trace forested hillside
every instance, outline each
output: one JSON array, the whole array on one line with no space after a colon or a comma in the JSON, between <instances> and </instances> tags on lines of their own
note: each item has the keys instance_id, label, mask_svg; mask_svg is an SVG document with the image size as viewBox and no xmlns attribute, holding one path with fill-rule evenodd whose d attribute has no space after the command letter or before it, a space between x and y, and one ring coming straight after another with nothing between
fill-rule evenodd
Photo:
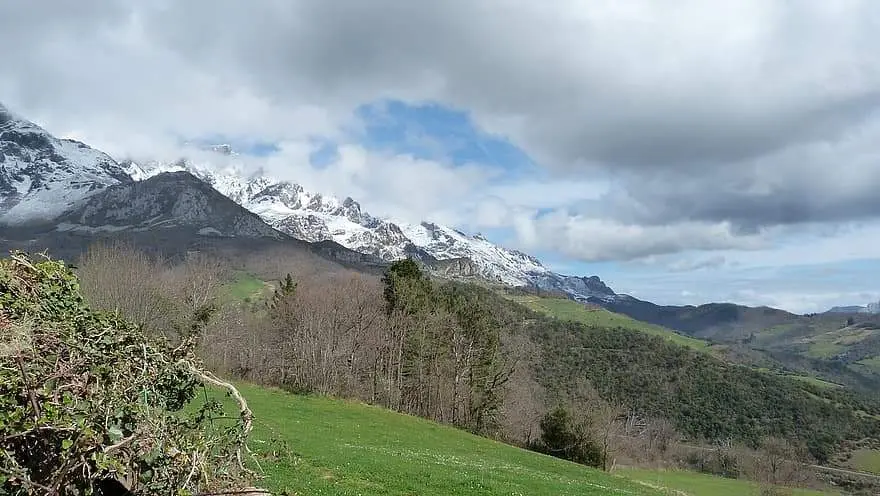
<instances>
[{"instance_id":1,"label":"forested hillside","mask_svg":"<svg viewBox=\"0 0 880 496\"><path fill-rule=\"evenodd\" d=\"M339 266L317 270L305 259L274 251L272 256L195 252L173 264L124 246L96 245L79 261L85 294L96 305L133 315L134 320L171 334L180 332L183 317L206 303L210 309L200 347L210 367L225 374L294 391L356 398L541 450L552 450L544 431L559 406L570 413L567 428L587 430L580 440L598 450L590 463L600 464L628 456L669 458L666 440L681 440L708 445L738 445L758 449L774 438L785 439L824 463L849 440L854 443L880 436L878 400L843 390L834 390L728 363L708 354L635 329L601 327L555 319L531 310L488 289L462 283L430 280L413 262L398 262L381 278L350 271ZM230 299L228 287L244 272L278 275L267 291L260 284L250 297ZM600 446L609 433L635 438L634 446Z\"/></svg>"}]
</instances>

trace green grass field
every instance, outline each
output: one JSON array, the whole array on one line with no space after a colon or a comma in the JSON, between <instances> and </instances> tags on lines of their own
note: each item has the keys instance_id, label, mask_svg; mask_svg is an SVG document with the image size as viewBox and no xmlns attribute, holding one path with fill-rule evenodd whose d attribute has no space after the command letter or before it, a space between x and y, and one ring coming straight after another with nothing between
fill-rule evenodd
<instances>
[{"instance_id":1,"label":"green grass field","mask_svg":"<svg viewBox=\"0 0 880 496\"><path fill-rule=\"evenodd\" d=\"M760 495L760 488L758 484L751 481L728 479L690 472L682 471L669 471L634 469L625 469L620 471L620 474L637 481L656 487L665 489L667 494L695 496L709 495L714 496L743 496ZM807 496L839 493L825 493L803 489L791 489L791 495L796 496Z\"/></svg>"},{"instance_id":2,"label":"green grass field","mask_svg":"<svg viewBox=\"0 0 880 496\"><path fill-rule=\"evenodd\" d=\"M255 483L279 494L283 490L302 495L574 495L658 495L667 494L636 482L575 464L523 450L421 419L354 402L307 396L297 396L274 390L239 384L256 417L250 445L254 452L264 455L277 451L281 454L273 459L258 459L266 478ZM232 417L235 408L225 399Z\"/></svg>"},{"instance_id":3,"label":"green grass field","mask_svg":"<svg viewBox=\"0 0 880 496\"><path fill-rule=\"evenodd\" d=\"M641 495L715 496L757 494L750 483L685 472L659 472L639 470L626 470L611 474L507 445L422 419L355 402L312 396L297 396L279 390L244 384L236 384L253 409L255 420L250 444L265 477L254 483L277 494L318 495ZM227 406L229 419L235 416L232 402L220 392L217 396ZM821 494L798 490L797 495Z\"/></svg>"},{"instance_id":4,"label":"green grass field","mask_svg":"<svg viewBox=\"0 0 880 496\"><path fill-rule=\"evenodd\" d=\"M248 272L236 272L229 283L225 286L225 292L228 298L239 301L256 298L268 290L266 283Z\"/></svg>"},{"instance_id":5,"label":"green grass field","mask_svg":"<svg viewBox=\"0 0 880 496\"><path fill-rule=\"evenodd\" d=\"M702 351L708 350L709 342L680 334L663 327L639 321L624 315L615 313L599 308L589 308L577 302L571 300L555 298L543 298L535 296L522 296L504 295L507 297L524 305L533 310L564 320L570 320L580 322L591 326L612 328L619 327L631 329L663 337L678 344Z\"/></svg>"},{"instance_id":6,"label":"green grass field","mask_svg":"<svg viewBox=\"0 0 880 496\"><path fill-rule=\"evenodd\" d=\"M832 342L822 341L811 343L807 353L808 356L816 358L830 358L840 353L846 349L845 346Z\"/></svg>"}]
</instances>

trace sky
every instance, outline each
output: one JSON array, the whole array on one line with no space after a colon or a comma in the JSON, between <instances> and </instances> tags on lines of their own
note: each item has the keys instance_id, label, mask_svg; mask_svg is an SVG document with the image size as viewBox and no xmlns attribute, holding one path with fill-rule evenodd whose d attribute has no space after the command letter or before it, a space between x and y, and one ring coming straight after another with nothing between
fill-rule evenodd
<instances>
[{"instance_id":1,"label":"sky","mask_svg":"<svg viewBox=\"0 0 880 496\"><path fill-rule=\"evenodd\" d=\"M880 300L880 50L880 3L872 0L732 0L724 3L689 0L559 0L549 3L514 0L445 0L441 2L329 0L148 0L0 2L0 44L5 48L0 73L0 102L60 136L77 138L118 158L176 159L190 143L230 142L252 167L320 192L353 197L370 213L411 222L425 220L448 224L538 256L554 271L599 276L617 291L668 305L727 301L807 312Z\"/></svg>"}]
</instances>

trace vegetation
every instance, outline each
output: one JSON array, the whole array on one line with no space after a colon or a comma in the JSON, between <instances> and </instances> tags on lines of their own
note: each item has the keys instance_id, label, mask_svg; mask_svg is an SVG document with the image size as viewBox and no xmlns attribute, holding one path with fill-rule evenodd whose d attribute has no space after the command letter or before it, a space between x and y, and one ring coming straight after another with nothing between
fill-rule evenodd
<instances>
[{"instance_id":1,"label":"vegetation","mask_svg":"<svg viewBox=\"0 0 880 496\"><path fill-rule=\"evenodd\" d=\"M93 312L83 302L76 277L64 263L50 260L36 261L18 253L11 258L0 261L0 491L4 494L92 494L97 488L121 479L147 493L192 494L206 488L228 487L241 477L240 452L249 428L250 413L244 402L236 425L214 435L207 433L205 415L216 405L211 402L189 416L178 412L193 398L204 381L217 385L227 385L201 369L193 351L192 333L182 334L175 345L149 336L117 314ZM191 314L190 330L197 333L205 312Z\"/></svg>"},{"instance_id":2,"label":"vegetation","mask_svg":"<svg viewBox=\"0 0 880 496\"><path fill-rule=\"evenodd\" d=\"M623 299L612 302L602 303L603 307L641 321L660 325L698 338L707 339L717 344L735 345L740 359L746 354L762 362L768 359L799 375L813 376L866 391L876 391L880 386L880 371L874 368L861 366L860 361L877 355L880 348L880 320L869 314L842 314L836 313L797 315L780 310L764 307L748 307L726 303L715 303L697 306L659 306L652 303L633 299Z\"/></svg>"},{"instance_id":3,"label":"vegetation","mask_svg":"<svg viewBox=\"0 0 880 496\"><path fill-rule=\"evenodd\" d=\"M573 322L554 321L530 329L535 341L543 344L546 356L556 358L545 361L538 372L548 389L558 384L570 384L580 371L588 376L603 397L620 401L643 414L671 419L678 430L696 440L714 441L729 440L757 446L765 436L780 436L800 440L808 444L811 454L821 462L825 462L841 440L880 436L880 426L876 420L860 417L855 411L865 408L877 413L876 405L863 405L856 396L807 385L722 362L710 356L668 343L661 339L626 329L589 328Z\"/></svg>"},{"instance_id":4,"label":"vegetation","mask_svg":"<svg viewBox=\"0 0 880 496\"><path fill-rule=\"evenodd\" d=\"M576 464L537 454L415 417L355 402L308 395L291 395L277 389L238 384L238 388L248 399L255 416L251 445L265 474L259 485L278 493L285 489L292 494L328 495L353 495L373 494L396 495L427 494L487 495L532 494L587 495L627 494L638 495L662 495L666 492ZM216 395L232 412L234 405L220 395Z\"/></svg>"},{"instance_id":5,"label":"vegetation","mask_svg":"<svg viewBox=\"0 0 880 496\"><path fill-rule=\"evenodd\" d=\"M588 305L567 299L555 298L544 298L536 296L524 296L508 295L509 298L522 304L531 309L559 319L579 322L592 327L621 328L631 329L662 337L672 342L698 350L706 350L710 344L706 341L681 334L666 328L636 320L621 314L614 313L597 306Z\"/></svg>"},{"instance_id":6,"label":"vegetation","mask_svg":"<svg viewBox=\"0 0 880 496\"><path fill-rule=\"evenodd\" d=\"M879 435L880 403L846 390L768 374L724 362L712 354L673 342L669 333L563 320L532 310L487 289L461 283L429 280L411 260L393 264L382 279L346 270L320 271L293 261L259 259L254 265L243 265L198 252L174 261L144 255L125 247L93 247L79 264L86 296L97 307L129 313L153 333L176 342L191 329L192 315L206 316L198 334L198 352L209 368L220 374L296 392L351 398L448 424L511 443L611 469L618 463L692 465L669 450L679 440L706 446L740 444L760 451L772 436L809 450L817 461L824 462L848 440L854 442ZM259 274L275 270L276 292L259 298L224 298L230 284L242 280L232 268ZM545 431L560 406L568 414L557 431L563 439L570 435L589 450L601 452L600 457L565 454ZM731 475L752 476L738 467Z\"/></svg>"},{"instance_id":7,"label":"vegetation","mask_svg":"<svg viewBox=\"0 0 880 496\"><path fill-rule=\"evenodd\" d=\"M654 487L667 489L667 494L701 495L722 496L763 496L767 494L773 494L757 482L745 480L736 480L686 471L676 470L663 471L640 469L625 469L621 471L621 475ZM796 489L778 490L775 494L784 494L794 496L808 496L834 493L794 488Z\"/></svg>"}]
</instances>

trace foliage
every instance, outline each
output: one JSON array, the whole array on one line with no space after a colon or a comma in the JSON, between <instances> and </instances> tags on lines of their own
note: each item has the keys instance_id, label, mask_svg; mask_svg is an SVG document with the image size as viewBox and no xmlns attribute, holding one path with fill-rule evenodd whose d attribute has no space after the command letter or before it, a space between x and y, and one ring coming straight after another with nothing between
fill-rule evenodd
<instances>
[{"instance_id":1,"label":"foliage","mask_svg":"<svg viewBox=\"0 0 880 496\"><path fill-rule=\"evenodd\" d=\"M274 290L271 300L267 303L270 308L276 308L283 299L293 297L296 293L297 283L289 272L280 283L278 288Z\"/></svg>"},{"instance_id":2,"label":"foliage","mask_svg":"<svg viewBox=\"0 0 880 496\"><path fill-rule=\"evenodd\" d=\"M393 326L399 329L402 336L400 352L401 402L403 410L439 420L445 420L475 432L489 433L497 430L497 415L503 399L502 388L510 373L501 355L500 326L491 309L485 293L470 285L451 283L438 286L428 279L412 259L392 263L383 278L386 309Z\"/></svg>"},{"instance_id":3,"label":"foliage","mask_svg":"<svg viewBox=\"0 0 880 496\"><path fill-rule=\"evenodd\" d=\"M419 266L414 260L409 258L392 263L383 275L382 280L384 287L383 294L386 304L386 310L389 315L399 308L408 308L408 312L413 312L425 305L424 299L430 291L431 286L429 280L422 272Z\"/></svg>"},{"instance_id":4,"label":"foliage","mask_svg":"<svg viewBox=\"0 0 880 496\"><path fill-rule=\"evenodd\" d=\"M856 414L857 398L840 391L828 390L725 363L711 356L668 343L659 338L626 329L591 328L576 323L557 321L532 326L532 338L545 347L545 356L555 358L544 361L539 373L547 385L566 384L579 374L585 374L605 398L616 400L645 415L671 419L679 431L698 441L721 441L729 439L757 447L765 436L775 436L806 441L815 459L825 462L841 440L880 436L880 422Z\"/></svg>"},{"instance_id":5,"label":"foliage","mask_svg":"<svg viewBox=\"0 0 880 496\"><path fill-rule=\"evenodd\" d=\"M114 314L90 311L81 297L77 278L62 261L49 260L36 261L16 252L11 259L0 260L0 472L0 492L8 494L93 494L95 482L107 478L123 479L147 494L191 494L206 488L225 487L241 477L239 448L249 427L249 411L243 402L241 419L227 430L208 432L207 424L217 404L211 401L187 416L180 409L194 398L204 379L215 384L225 384L200 369L192 351L194 339L190 336L173 349L165 340L147 336L143 330ZM193 316L193 330L205 318L201 313Z\"/></svg>"},{"instance_id":6,"label":"foliage","mask_svg":"<svg viewBox=\"0 0 880 496\"><path fill-rule=\"evenodd\" d=\"M497 294L492 301L487 295L486 305L508 332L522 332L544 351L534 369L541 384L559 397L572 397L578 379L588 379L605 400L622 403L632 411L644 416L670 420L678 431L691 441L712 443L730 441L758 447L767 436L774 436L802 442L807 445L811 456L821 463L827 462L843 441L880 437L880 402L877 398L840 388L823 388L790 378L763 373L723 361L709 354L671 343L662 336L653 336L639 329L606 325L597 321L592 325L555 318L529 311Z\"/></svg>"},{"instance_id":7,"label":"foliage","mask_svg":"<svg viewBox=\"0 0 880 496\"><path fill-rule=\"evenodd\" d=\"M582 423L577 422L566 408L559 406L542 417L540 424L542 434L540 443L537 449L551 455L593 467L600 467L604 465L602 447L591 438L589 431Z\"/></svg>"}]
</instances>

